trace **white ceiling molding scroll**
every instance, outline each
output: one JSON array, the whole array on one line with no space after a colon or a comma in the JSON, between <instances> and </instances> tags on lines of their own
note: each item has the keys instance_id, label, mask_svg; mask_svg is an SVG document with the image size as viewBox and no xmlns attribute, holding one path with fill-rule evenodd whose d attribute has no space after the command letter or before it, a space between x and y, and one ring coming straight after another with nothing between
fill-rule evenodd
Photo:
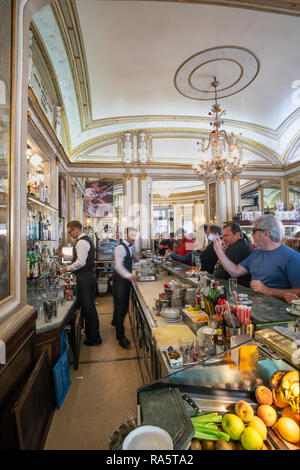
<instances>
[{"instance_id":1,"label":"white ceiling molding scroll","mask_svg":"<svg viewBox=\"0 0 300 470\"><path fill-rule=\"evenodd\" d=\"M300 16L300 6L299 1L277 0L259 0L253 1L249 0L244 3L239 0L174 0L167 0L170 2L181 2L188 3L209 5L216 6L234 7L244 9L252 10L256 10L265 12L281 14L295 16ZM153 0L159 2L165 2L165 0ZM119 0L109 0L113 2ZM141 0L134 0L139 1Z\"/></svg>"}]
</instances>

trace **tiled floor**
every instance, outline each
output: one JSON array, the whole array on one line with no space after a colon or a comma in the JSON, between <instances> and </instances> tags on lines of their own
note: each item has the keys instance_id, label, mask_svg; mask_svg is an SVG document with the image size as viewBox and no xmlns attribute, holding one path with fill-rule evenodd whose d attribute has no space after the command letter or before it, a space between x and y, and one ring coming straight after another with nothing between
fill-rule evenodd
<instances>
[{"instance_id":1,"label":"tiled floor","mask_svg":"<svg viewBox=\"0 0 300 470\"><path fill-rule=\"evenodd\" d=\"M131 349L127 350L121 348L115 338L115 329L111 325L113 307L112 296L98 298L97 302L100 324L100 330L103 342L101 346L93 347L86 347L82 341L79 370L75 371L72 365L70 370L72 384L61 408L55 412L45 446L45 450L107 450L111 433L129 417L136 417L136 389L142 385L141 378L130 328L128 316L126 318L126 335L131 341Z\"/></svg>"}]
</instances>

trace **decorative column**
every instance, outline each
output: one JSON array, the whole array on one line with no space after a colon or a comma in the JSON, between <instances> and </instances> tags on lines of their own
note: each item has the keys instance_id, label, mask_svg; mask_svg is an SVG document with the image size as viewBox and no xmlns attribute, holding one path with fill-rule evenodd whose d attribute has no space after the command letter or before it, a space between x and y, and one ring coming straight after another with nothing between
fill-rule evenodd
<instances>
[{"instance_id":1,"label":"decorative column","mask_svg":"<svg viewBox=\"0 0 300 470\"><path fill-rule=\"evenodd\" d=\"M264 201L263 188L260 184L257 188L258 192L258 204L259 210L263 212L264 210Z\"/></svg>"},{"instance_id":2,"label":"decorative column","mask_svg":"<svg viewBox=\"0 0 300 470\"><path fill-rule=\"evenodd\" d=\"M151 238L151 207L150 203L151 193L150 195L151 187L151 181L153 180L144 173L140 177L140 248L150 248L151 242L150 244Z\"/></svg>"},{"instance_id":3,"label":"decorative column","mask_svg":"<svg viewBox=\"0 0 300 470\"><path fill-rule=\"evenodd\" d=\"M29 53L28 62L28 86L31 87L31 78L33 65L32 50L32 46L33 34L31 30L29 30L29 44L28 55Z\"/></svg>"},{"instance_id":4,"label":"decorative column","mask_svg":"<svg viewBox=\"0 0 300 470\"><path fill-rule=\"evenodd\" d=\"M227 220L227 202L226 187L226 183L224 182L216 182L217 202L217 217L216 215L217 224L222 227L223 223Z\"/></svg>"},{"instance_id":5,"label":"decorative column","mask_svg":"<svg viewBox=\"0 0 300 470\"><path fill-rule=\"evenodd\" d=\"M123 229L130 225L131 220L130 219L130 215L132 200L132 177L131 173L126 173L128 174L125 174L123 186L124 187L123 202L123 216L122 223ZM124 233L123 236L125 235Z\"/></svg>"},{"instance_id":6,"label":"decorative column","mask_svg":"<svg viewBox=\"0 0 300 470\"><path fill-rule=\"evenodd\" d=\"M241 205L240 196L240 180L238 179L232 179L230 180L231 186L231 205L232 211L231 218L232 220L233 216L237 214L238 210L238 209Z\"/></svg>"}]
</instances>

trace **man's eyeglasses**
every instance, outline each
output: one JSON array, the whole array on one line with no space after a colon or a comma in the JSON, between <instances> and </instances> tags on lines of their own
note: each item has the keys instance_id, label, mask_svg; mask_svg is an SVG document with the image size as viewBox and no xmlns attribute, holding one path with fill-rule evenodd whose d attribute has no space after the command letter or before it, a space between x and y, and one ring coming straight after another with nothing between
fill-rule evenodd
<instances>
[{"instance_id":1,"label":"man's eyeglasses","mask_svg":"<svg viewBox=\"0 0 300 470\"><path fill-rule=\"evenodd\" d=\"M255 229L252 229L252 234L254 234L258 231L263 232L266 230L258 228L253 228Z\"/></svg>"},{"instance_id":2,"label":"man's eyeglasses","mask_svg":"<svg viewBox=\"0 0 300 470\"><path fill-rule=\"evenodd\" d=\"M68 233L71 234L72 233L74 229L70 229L72 230L68 230Z\"/></svg>"}]
</instances>

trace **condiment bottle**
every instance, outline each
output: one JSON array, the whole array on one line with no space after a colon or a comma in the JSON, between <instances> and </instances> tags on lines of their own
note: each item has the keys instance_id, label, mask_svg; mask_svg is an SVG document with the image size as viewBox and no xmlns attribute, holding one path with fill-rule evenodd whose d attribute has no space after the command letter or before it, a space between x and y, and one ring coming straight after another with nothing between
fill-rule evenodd
<instances>
[{"instance_id":1,"label":"condiment bottle","mask_svg":"<svg viewBox=\"0 0 300 470\"><path fill-rule=\"evenodd\" d=\"M216 355L224 353L225 349L222 332L222 329L218 329L217 332L216 349Z\"/></svg>"}]
</instances>

